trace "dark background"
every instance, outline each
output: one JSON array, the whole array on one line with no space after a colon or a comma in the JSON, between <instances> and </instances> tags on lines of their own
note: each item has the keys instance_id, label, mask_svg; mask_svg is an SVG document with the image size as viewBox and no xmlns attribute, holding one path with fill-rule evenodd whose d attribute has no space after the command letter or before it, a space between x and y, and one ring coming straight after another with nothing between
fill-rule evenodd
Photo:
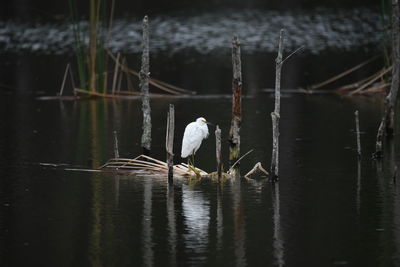
<instances>
[{"instance_id":1,"label":"dark background","mask_svg":"<svg viewBox=\"0 0 400 267\"><path fill-rule=\"evenodd\" d=\"M115 7L115 16L143 16L143 14L152 15L157 15L166 13L185 12L185 13L196 12L232 9L243 9L247 8L256 9L273 9L281 11L288 11L298 9L312 9L317 7L342 8L353 8L361 6L366 7L375 7L380 8L383 1L363 0L355 0L351 1L343 0L339 1L331 0L319 1L321 0L274 0L270 1L256 0L217 0L199 1L177 0L171 1L167 0L147 1L123 1L117 0ZM0 19L5 20L12 19L16 19L24 21L45 19L46 20L54 20L65 19L69 14L69 10L68 1L19 0L13 1L1 1L0 6ZM78 9L82 16L88 12L89 1L77 1ZM111 0L107 0L107 5L111 4Z\"/></svg>"}]
</instances>

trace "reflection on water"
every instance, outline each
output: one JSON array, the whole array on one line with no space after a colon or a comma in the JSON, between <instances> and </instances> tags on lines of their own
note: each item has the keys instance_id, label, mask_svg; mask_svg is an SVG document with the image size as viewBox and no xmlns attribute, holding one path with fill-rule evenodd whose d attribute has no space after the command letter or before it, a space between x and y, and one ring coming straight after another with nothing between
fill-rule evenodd
<instances>
[{"instance_id":1,"label":"reflection on water","mask_svg":"<svg viewBox=\"0 0 400 267\"><path fill-rule=\"evenodd\" d=\"M186 249L190 255L190 262L195 263L204 261L209 239L208 230L209 232L210 214L210 204L208 200L204 198L203 193L186 185L182 185L182 209L184 218L185 230L183 235Z\"/></svg>"},{"instance_id":2,"label":"reflection on water","mask_svg":"<svg viewBox=\"0 0 400 267\"><path fill-rule=\"evenodd\" d=\"M233 210L234 228L234 243L235 249L234 249L236 261L236 266L246 266L246 262L245 241L246 237L245 224L245 219L244 204L242 200L241 181L240 177L236 177L232 185Z\"/></svg>"},{"instance_id":3,"label":"reflection on water","mask_svg":"<svg viewBox=\"0 0 400 267\"><path fill-rule=\"evenodd\" d=\"M0 124L11 129L25 129L13 135L0 134L0 146L3 150L2 161L0 188L0 234L1 266L61 266L136 266L153 265L172 266L179 265L248 266L256 264L270 266L328 266L334 263L347 263L353 266L390 266L400 264L399 185L392 182L393 169L399 157L396 139L388 148L383 161L371 162L366 156L358 166L354 154L355 142L351 130L353 126L353 109L359 109L365 130L363 151L367 155L373 151L380 104L371 100L342 99L334 96L311 96L287 95L282 101L282 148L281 180L275 184L237 179L221 184L204 181L191 185L185 180L176 180L169 186L166 179L101 173L71 172L39 166L38 162L66 163L86 167L95 167L113 156L113 131L118 129L121 155L131 157L140 153L140 101L88 101L70 102L32 101L16 114L11 107L9 113L0 113ZM254 98L244 98L243 103L245 112L242 125L243 151L255 150L240 163L244 171L250 169L256 161L269 162L271 147L271 128L268 114L273 107L273 98L266 94L259 94ZM229 127L230 101L225 99L180 99L174 101L177 112L177 152L186 122L199 113L218 123L227 135ZM164 160L165 117L169 101L154 98L154 157ZM215 150L212 140L206 140L196 156L199 165L213 171ZM228 142L223 142L223 151L227 152ZM8 105L3 98L1 104Z\"/></svg>"},{"instance_id":4,"label":"reflection on water","mask_svg":"<svg viewBox=\"0 0 400 267\"><path fill-rule=\"evenodd\" d=\"M280 206L280 200L279 183L274 183L276 184L272 184L272 192L273 220L274 232L273 237L273 241L274 255L275 261L278 266L283 266L285 265L284 256L284 243L281 230Z\"/></svg>"},{"instance_id":5,"label":"reflection on water","mask_svg":"<svg viewBox=\"0 0 400 267\"><path fill-rule=\"evenodd\" d=\"M223 209L222 195L222 191L221 186L218 186L217 189L217 216L216 220L217 234L217 243L216 247L219 252L222 248L223 239L222 241L223 236L224 227L223 224L224 220L223 218L223 214L222 207Z\"/></svg>"},{"instance_id":6,"label":"reflection on water","mask_svg":"<svg viewBox=\"0 0 400 267\"><path fill-rule=\"evenodd\" d=\"M168 182L167 201L166 199L167 205L168 229L169 233L168 235L169 257L170 261L169 262L170 266L176 266L177 233L176 218L175 211L176 213L175 206L175 192L174 185Z\"/></svg>"},{"instance_id":7,"label":"reflection on water","mask_svg":"<svg viewBox=\"0 0 400 267\"><path fill-rule=\"evenodd\" d=\"M151 177L147 177L144 182L144 195L143 210L142 225L143 231L142 229L143 255L143 261L145 266L152 266L154 262L154 255L153 248L154 244L152 240L153 236L152 219L153 218L152 213L152 186L153 182Z\"/></svg>"}]
</instances>

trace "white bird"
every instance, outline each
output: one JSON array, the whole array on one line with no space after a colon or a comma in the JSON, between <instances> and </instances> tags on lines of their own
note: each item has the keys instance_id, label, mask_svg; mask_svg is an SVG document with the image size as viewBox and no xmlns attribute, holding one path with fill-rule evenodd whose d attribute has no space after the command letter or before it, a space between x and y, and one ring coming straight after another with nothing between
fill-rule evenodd
<instances>
[{"instance_id":1,"label":"white bird","mask_svg":"<svg viewBox=\"0 0 400 267\"><path fill-rule=\"evenodd\" d=\"M198 118L197 118L195 122L192 122L187 125L185 129L183 138L182 143L181 156L182 158L186 158L190 156L192 156L194 162L194 155L199 148L202 142L202 140L208 137L209 133L207 125L207 120L202 117ZM192 164L194 163L193 161Z\"/></svg>"}]
</instances>

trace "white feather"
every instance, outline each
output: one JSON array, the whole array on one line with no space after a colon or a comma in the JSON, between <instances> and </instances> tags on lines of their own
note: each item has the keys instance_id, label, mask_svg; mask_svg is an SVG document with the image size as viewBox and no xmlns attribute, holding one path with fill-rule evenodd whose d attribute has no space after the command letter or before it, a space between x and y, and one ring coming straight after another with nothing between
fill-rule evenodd
<instances>
[{"instance_id":1,"label":"white feather","mask_svg":"<svg viewBox=\"0 0 400 267\"><path fill-rule=\"evenodd\" d=\"M184 158L196 153L199 148L201 144L203 139L207 138L209 134L208 129L205 118L199 118L194 122L192 122L187 125L185 129L183 138L182 143L181 157Z\"/></svg>"}]
</instances>

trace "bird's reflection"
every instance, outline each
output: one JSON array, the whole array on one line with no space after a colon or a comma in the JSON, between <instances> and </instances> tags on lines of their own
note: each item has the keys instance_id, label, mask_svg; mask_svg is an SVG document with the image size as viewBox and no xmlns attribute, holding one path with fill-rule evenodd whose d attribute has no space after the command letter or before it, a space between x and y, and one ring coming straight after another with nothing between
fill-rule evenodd
<instances>
[{"instance_id":1,"label":"bird's reflection","mask_svg":"<svg viewBox=\"0 0 400 267\"><path fill-rule=\"evenodd\" d=\"M196 254L196 258L197 257L207 252L210 216L210 208L209 201L205 199L200 191L196 191L192 188L186 185L182 185L182 206L184 218L185 227L184 240L186 248L192 253Z\"/></svg>"},{"instance_id":2,"label":"bird's reflection","mask_svg":"<svg viewBox=\"0 0 400 267\"><path fill-rule=\"evenodd\" d=\"M274 232L273 237L273 252L276 264L279 266L283 266L285 265L284 258L284 242L282 236L281 229L280 206L280 199L279 182L272 184L273 188L272 193L273 217Z\"/></svg>"}]
</instances>

